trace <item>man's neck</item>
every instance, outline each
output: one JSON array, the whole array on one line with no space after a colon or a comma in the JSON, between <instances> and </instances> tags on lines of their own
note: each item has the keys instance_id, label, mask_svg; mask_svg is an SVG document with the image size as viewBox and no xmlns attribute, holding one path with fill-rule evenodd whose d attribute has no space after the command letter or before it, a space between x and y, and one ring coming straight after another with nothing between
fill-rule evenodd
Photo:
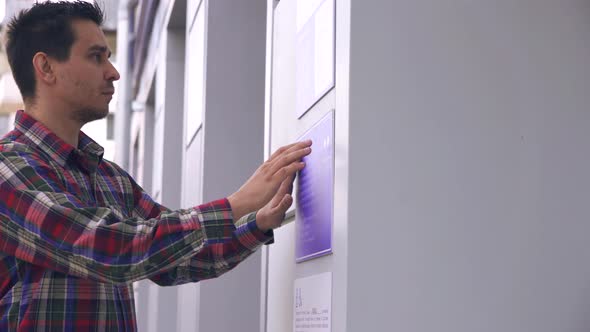
<instances>
[{"instance_id":1,"label":"man's neck","mask_svg":"<svg viewBox=\"0 0 590 332\"><path fill-rule=\"evenodd\" d=\"M44 105L37 103L33 104L25 104L25 112L34 118L45 126L62 140L76 148L78 147L79 134L81 129L81 125L67 116L66 113L48 105Z\"/></svg>"}]
</instances>

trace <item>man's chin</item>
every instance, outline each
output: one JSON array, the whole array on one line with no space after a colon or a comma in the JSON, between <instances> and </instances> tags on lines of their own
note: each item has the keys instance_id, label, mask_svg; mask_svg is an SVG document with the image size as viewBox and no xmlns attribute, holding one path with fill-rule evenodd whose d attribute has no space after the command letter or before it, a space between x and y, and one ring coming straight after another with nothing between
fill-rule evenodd
<instances>
[{"instance_id":1,"label":"man's chin","mask_svg":"<svg viewBox=\"0 0 590 332\"><path fill-rule=\"evenodd\" d=\"M77 111L74 115L75 119L82 124L84 124L97 120L104 119L109 113L108 106L107 108L101 109L85 109Z\"/></svg>"}]
</instances>

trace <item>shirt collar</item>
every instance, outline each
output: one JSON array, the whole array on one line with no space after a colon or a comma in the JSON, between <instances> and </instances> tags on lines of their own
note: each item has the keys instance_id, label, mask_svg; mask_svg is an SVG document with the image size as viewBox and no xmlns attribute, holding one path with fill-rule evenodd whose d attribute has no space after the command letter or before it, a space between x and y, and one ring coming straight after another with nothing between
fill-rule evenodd
<instances>
[{"instance_id":1,"label":"shirt collar","mask_svg":"<svg viewBox=\"0 0 590 332\"><path fill-rule=\"evenodd\" d=\"M64 168L69 160L73 160L89 172L94 171L102 159L104 152L103 148L80 130L78 146L79 147L75 148L61 139L40 122L21 110L17 112L15 120L15 129L19 131L35 145L47 154Z\"/></svg>"}]
</instances>

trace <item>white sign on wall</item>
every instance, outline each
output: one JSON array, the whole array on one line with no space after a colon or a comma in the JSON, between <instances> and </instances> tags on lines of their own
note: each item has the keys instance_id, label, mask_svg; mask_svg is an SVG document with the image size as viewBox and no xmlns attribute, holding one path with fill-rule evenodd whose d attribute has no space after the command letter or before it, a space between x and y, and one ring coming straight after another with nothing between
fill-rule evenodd
<instances>
[{"instance_id":1,"label":"white sign on wall","mask_svg":"<svg viewBox=\"0 0 590 332\"><path fill-rule=\"evenodd\" d=\"M331 332L331 314L332 292L332 273L328 272L304 278L296 279L294 284L293 329L294 332Z\"/></svg>"}]
</instances>

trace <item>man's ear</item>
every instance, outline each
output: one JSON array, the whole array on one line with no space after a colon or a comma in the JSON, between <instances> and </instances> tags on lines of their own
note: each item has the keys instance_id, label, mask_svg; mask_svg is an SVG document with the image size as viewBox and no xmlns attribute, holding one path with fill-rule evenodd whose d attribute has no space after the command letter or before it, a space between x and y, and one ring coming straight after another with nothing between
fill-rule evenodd
<instances>
[{"instance_id":1,"label":"man's ear","mask_svg":"<svg viewBox=\"0 0 590 332\"><path fill-rule=\"evenodd\" d=\"M56 74L52 65L53 63L46 53L42 52L37 52L34 56L32 61L35 73L37 78L41 80L47 84L53 84L56 79Z\"/></svg>"}]
</instances>

